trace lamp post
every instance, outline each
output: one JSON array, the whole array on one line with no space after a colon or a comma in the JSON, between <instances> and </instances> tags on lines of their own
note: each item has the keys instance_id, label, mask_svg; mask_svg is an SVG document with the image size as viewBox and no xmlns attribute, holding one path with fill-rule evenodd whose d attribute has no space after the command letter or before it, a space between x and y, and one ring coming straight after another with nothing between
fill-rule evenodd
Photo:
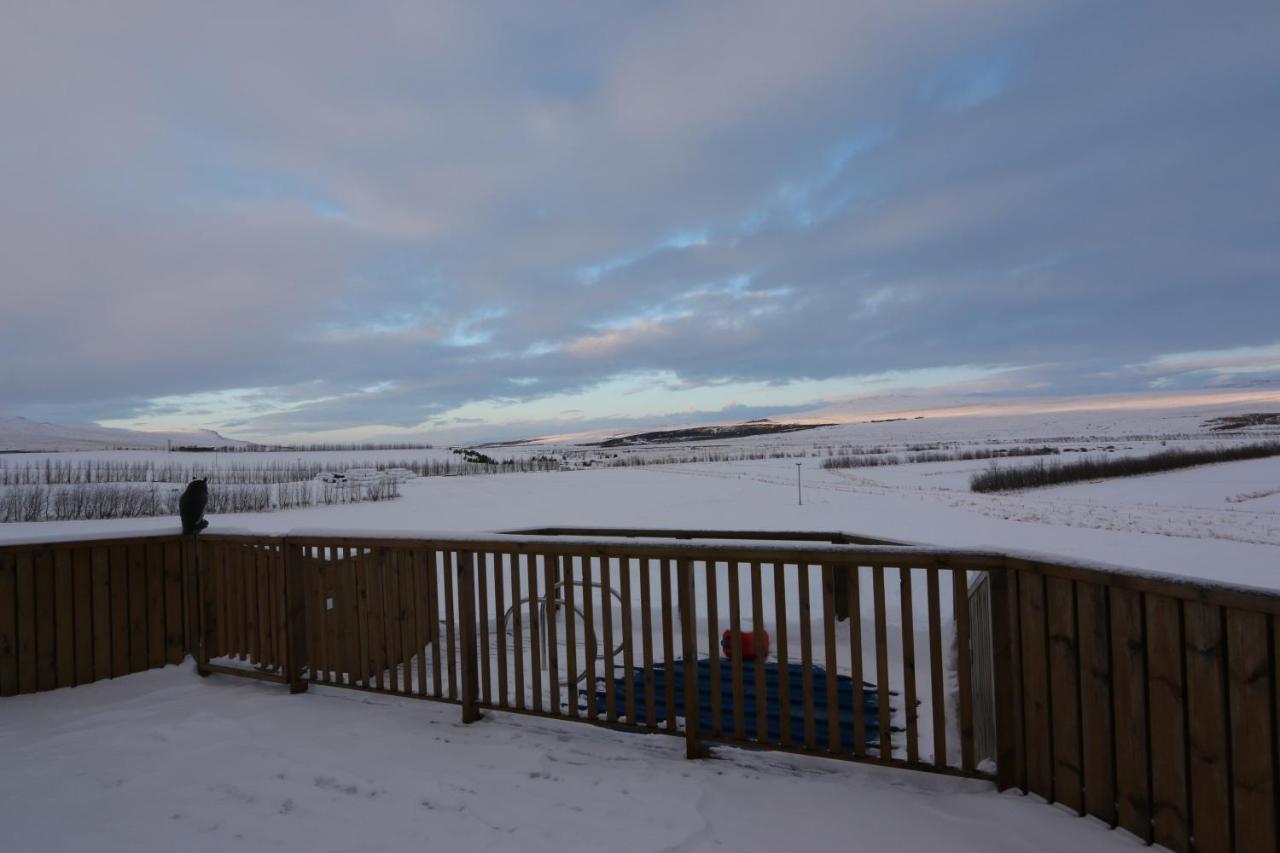
<instances>
[{"instance_id":1,"label":"lamp post","mask_svg":"<svg viewBox=\"0 0 1280 853\"><path fill-rule=\"evenodd\" d=\"M801 486L801 467L802 463L797 462L795 463L797 470L797 489L798 505L803 506Z\"/></svg>"}]
</instances>

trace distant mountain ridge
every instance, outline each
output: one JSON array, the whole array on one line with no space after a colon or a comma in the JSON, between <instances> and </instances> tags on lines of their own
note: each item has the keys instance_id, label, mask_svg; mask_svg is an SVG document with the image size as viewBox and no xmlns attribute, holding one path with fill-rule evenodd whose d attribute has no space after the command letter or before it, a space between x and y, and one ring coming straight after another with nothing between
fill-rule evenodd
<instances>
[{"instance_id":1,"label":"distant mountain ridge","mask_svg":"<svg viewBox=\"0 0 1280 853\"><path fill-rule=\"evenodd\" d=\"M831 423L775 423L763 418L738 424L701 426L654 431L615 437L589 445L607 448L640 445L673 443L697 440L738 438L800 431L836 425Z\"/></svg>"},{"instance_id":2,"label":"distant mountain ridge","mask_svg":"<svg viewBox=\"0 0 1280 853\"><path fill-rule=\"evenodd\" d=\"M0 416L0 452L46 452L88 450L134 449L159 450L182 447L216 448L245 446L247 442L227 438L212 430L196 428L153 432L103 427L95 425L66 426L52 423L35 421L19 416Z\"/></svg>"}]
</instances>

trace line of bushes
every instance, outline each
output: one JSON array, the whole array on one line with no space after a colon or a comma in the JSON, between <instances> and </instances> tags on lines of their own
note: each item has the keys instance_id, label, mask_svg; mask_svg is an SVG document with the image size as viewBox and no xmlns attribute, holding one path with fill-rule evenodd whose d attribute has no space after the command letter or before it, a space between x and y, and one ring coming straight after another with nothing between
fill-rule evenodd
<instances>
[{"instance_id":1,"label":"line of bushes","mask_svg":"<svg viewBox=\"0 0 1280 853\"><path fill-rule=\"evenodd\" d=\"M980 460L997 458L1054 455L1060 453L1057 448L1044 446L1039 447L979 448L957 451L925 451L900 455L885 453L834 456L825 459L822 465L823 469L840 469L922 463Z\"/></svg>"},{"instance_id":2,"label":"line of bushes","mask_svg":"<svg viewBox=\"0 0 1280 853\"><path fill-rule=\"evenodd\" d=\"M177 515L180 490L168 485L114 484L79 484L59 486L23 485L0 489L0 522L21 522L133 518ZM399 483L392 478L367 483L329 484L308 481L278 484L230 484L210 488L206 510L209 514L225 514L385 500L399 497Z\"/></svg>"},{"instance_id":3,"label":"line of bushes","mask_svg":"<svg viewBox=\"0 0 1280 853\"><path fill-rule=\"evenodd\" d=\"M341 472L352 468L405 469L419 476L441 476L558 470L562 467L560 460L549 455L498 460L468 451L464 459L351 460L299 459L295 460L182 464L169 462L71 458L10 463L0 458L0 486L117 483L186 483L193 479L208 478L210 484L283 484L312 479L322 472L333 471Z\"/></svg>"},{"instance_id":4,"label":"line of bushes","mask_svg":"<svg viewBox=\"0 0 1280 853\"><path fill-rule=\"evenodd\" d=\"M783 449L761 450L695 450L688 452L670 452L662 453L649 450L633 449L614 455L602 454L589 458L585 464L606 467L642 467L660 465L689 464L723 462L756 461L771 459L806 458L809 454L806 450L787 450Z\"/></svg>"},{"instance_id":5,"label":"line of bushes","mask_svg":"<svg viewBox=\"0 0 1280 853\"><path fill-rule=\"evenodd\" d=\"M1083 458L1065 463L1046 463L1042 461L1036 465L995 467L975 475L971 480L971 491L987 492L1034 488L1066 483L1155 473L1208 464L1280 456L1280 441L1232 446L1166 450L1145 456Z\"/></svg>"}]
</instances>

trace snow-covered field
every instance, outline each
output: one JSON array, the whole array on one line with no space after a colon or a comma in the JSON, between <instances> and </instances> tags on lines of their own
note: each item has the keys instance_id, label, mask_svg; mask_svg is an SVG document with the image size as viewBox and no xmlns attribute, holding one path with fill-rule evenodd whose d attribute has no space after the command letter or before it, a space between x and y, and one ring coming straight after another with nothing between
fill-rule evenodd
<instances>
[{"instance_id":1,"label":"snow-covered field","mask_svg":"<svg viewBox=\"0 0 1280 853\"><path fill-rule=\"evenodd\" d=\"M0 823L4 849L28 853L73 850L537 851L841 850L915 853L926 850L1021 853L1138 850L1137 840L1041 804L1036 798L997 794L985 783L764 752L721 749L716 760L688 762L681 738L618 733L590 726L493 713L473 726L462 726L456 706L315 687L306 695L292 697L280 687L223 678L200 679L185 665L67 690L6 699L0 723Z\"/></svg>"},{"instance_id":2,"label":"snow-covered field","mask_svg":"<svg viewBox=\"0 0 1280 853\"><path fill-rule=\"evenodd\" d=\"M300 527L368 530L491 531L537 526L670 527L720 529L837 530L935 545L1027 549L1139 568L1265 586L1280 586L1280 512L1274 491L1280 488L1280 459L1245 461L1141 477L1055 487L1014 494L975 494L967 491L967 475L986 462L934 463L823 471L820 457L805 458L475 476L418 478L401 484L401 499L385 502L210 517L211 529L281 532ZM161 519L0 524L0 541L107 530L154 529L166 523ZM796 462L800 462L804 505L797 505Z\"/></svg>"}]
</instances>

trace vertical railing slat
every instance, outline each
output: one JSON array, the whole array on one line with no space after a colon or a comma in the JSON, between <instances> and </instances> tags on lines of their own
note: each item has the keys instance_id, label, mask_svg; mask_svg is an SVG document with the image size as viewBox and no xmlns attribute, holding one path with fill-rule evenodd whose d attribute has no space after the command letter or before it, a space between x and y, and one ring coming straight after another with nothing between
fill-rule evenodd
<instances>
[{"instance_id":1,"label":"vertical railing slat","mask_svg":"<svg viewBox=\"0 0 1280 853\"><path fill-rule=\"evenodd\" d=\"M472 723L481 717L478 709L479 693L477 658L476 587L475 579L476 553L469 551L458 551L457 556L457 572L458 610L460 634L460 648L459 663L461 687L462 723Z\"/></svg>"},{"instance_id":2,"label":"vertical railing slat","mask_svg":"<svg viewBox=\"0 0 1280 853\"><path fill-rule=\"evenodd\" d=\"M963 569L954 569L952 573L953 587L953 605L957 646L957 676L959 699L959 735L961 750L961 768L971 772L975 767L971 661L972 647L970 640L967 571Z\"/></svg>"},{"instance_id":3,"label":"vertical railing slat","mask_svg":"<svg viewBox=\"0 0 1280 853\"><path fill-rule=\"evenodd\" d=\"M349 540L344 540L340 549L342 556L338 569L336 584L338 598L335 604L340 611L339 661L345 675L339 679L339 683L354 686L358 685L362 667L359 640L360 628L358 582L357 572L358 566L354 548Z\"/></svg>"},{"instance_id":4,"label":"vertical railing slat","mask_svg":"<svg viewBox=\"0 0 1280 853\"><path fill-rule=\"evenodd\" d=\"M1191 823L1197 850L1207 852L1232 850L1233 845L1229 754L1227 668L1221 607L1189 601L1184 603L1184 619L1190 759ZM1116 679L1119 686L1122 675L1117 666ZM1117 718L1117 739L1122 734Z\"/></svg>"},{"instance_id":5,"label":"vertical railing slat","mask_svg":"<svg viewBox=\"0 0 1280 853\"><path fill-rule=\"evenodd\" d=\"M530 663L530 676L532 696L532 709L536 712L543 711L541 632L538 609L539 588L537 574L538 555L528 554L525 558L525 564L528 590L527 603Z\"/></svg>"},{"instance_id":6,"label":"vertical railing slat","mask_svg":"<svg viewBox=\"0 0 1280 853\"><path fill-rule=\"evenodd\" d=\"M656 691L654 682L653 625L651 609L652 588L651 590L650 558L642 557L640 561L640 578L642 649L644 673L644 703L646 711L646 722L649 727L657 727Z\"/></svg>"},{"instance_id":7,"label":"vertical railing slat","mask_svg":"<svg viewBox=\"0 0 1280 853\"><path fill-rule=\"evenodd\" d=\"M25 550L17 554L15 560L16 644L16 659L18 694L27 694L37 692L36 665L36 649L35 612L36 604L34 559L31 551ZM115 667L116 653L114 648L115 634L113 621L109 616L103 623L112 628L112 641L108 646L112 652L108 672L98 676L116 675ZM114 611L115 595L110 595L111 604ZM108 589L114 591L109 581Z\"/></svg>"},{"instance_id":8,"label":"vertical railing slat","mask_svg":"<svg viewBox=\"0 0 1280 853\"><path fill-rule=\"evenodd\" d=\"M305 615L306 659L309 680L313 682L325 682L327 678L323 663L323 621L324 620L322 570L320 562L316 557L314 548L310 546L298 546L301 548L303 593L308 604Z\"/></svg>"},{"instance_id":9,"label":"vertical railing slat","mask_svg":"<svg viewBox=\"0 0 1280 853\"><path fill-rule=\"evenodd\" d=\"M914 627L912 576L912 569L905 564L899 568L900 601L902 625L902 646L904 691L903 696L906 745L906 760L911 763L919 763L919 741Z\"/></svg>"},{"instance_id":10,"label":"vertical railing slat","mask_svg":"<svg viewBox=\"0 0 1280 853\"><path fill-rule=\"evenodd\" d=\"M511 582L511 621L513 636L515 707L522 710L528 706L525 689L525 664L523 626L520 562L520 554L510 554L508 564L509 574Z\"/></svg>"},{"instance_id":11,"label":"vertical railing slat","mask_svg":"<svg viewBox=\"0 0 1280 853\"><path fill-rule=\"evenodd\" d=\"M474 577L477 588L477 632L479 643L479 670L480 701L487 705L492 703L489 616L489 583L488 554L478 551L475 556L476 563Z\"/></svg>"},{"instance_id":12,"label":"vertical railing slat","mask_svg":"<svg viewBox=\"0 0 1280 853\"><path fill-rule=\"evenodd\" d=\"M510 707L509 702L507 648L507 635L510 628L510 621L507 617L507 607L505 597L506 575L502 567L508 555L495 553L493 560L493 582L497 629L496 636L496 650L497 690L498 706L505 708Z\"/></svg>"},{"instance_id":13,"label":"vertical railing slat","mask_svg":"<svg viewBox=\"0 0 1280 853\"><path fill-rule=\"evenodd\" d=\"M374 681L377 690L387 690L387 683L389 662L387 652L387 636L388 632L386 599L384 590L387 583L387 570L388 554L386 546L379 546L374 549L369 581L371 637L370 644L374 667Z\"/></svg>"},{"instance_id":14,"label":"vertical railing slat","mask_svg":"<svg viewBox=\"0 0 1280 853\"><path fill-rule=\"evenodd\" d=\"M455 592L458 551L441 550L441 567L443 574L443 588L446 631L446 643L445 647L448 697L453 700L459 700L457 668L459 654L455 620Z\"/></svg>"},{"instance_id":15,"label":"vertical railing slat","mask_svg":"<svg viewBox=\"0 0 1280 853\"><path fill-rule=\"evenodd\" d=\"M285 543L280 545L276 562L277 572L283 577L281 586L283 614L281 621L282 633L286 638L286 646L283 658L283 673L292 693L298 693L307 691L307 682L303 676L303 667L306 645L306 626L305 613L307 605L305 576L306 568L303 563L301 546Z\"/></svg>"},{"instance_id":16,"label":"vertical railing slat","mask_svg":"<svg viewBox=\"0 0 1280 853\"><path fill-rule=\"evenodd\" d=\"M402 553L399 548L391 548L387 550L384 571L385 644L388 674L388 689L392 692L402 692L403 671L402 650L402 625L400 606L399 582Z\"/></svg>"},{"instance_id":17,"label":"vertical railing slat","mask_svg":"<svg viewBox=\"0 0 1280 853\"><path fill-rule=\"evenodd\" d=\"M936 567L929 567L926 571L926 589L929 637L930 679L930 698L932 714L934 765L938 767L948 766L946 705L943 684L943 644L941 628L941 618L939 572Z\"/></svg>"},{"instance_id":18,"label":"vertical railing slat","mask_svg":"<svg viewBox=\"0 0 1280 853\"><path fill-rule=\"evenodd\" d=\"M110 571L112 651L111 677L119 677L129 673L129 644L128 551L125 545L112 545L110 549ZM225 617L225 608L221 606L223 601L222 564L223 548L215 548L212 553L208 575L210 579L209 589L211 605L217 610L216 617L210 620L210 657L220 656L224 648L222 623ZM34 680L35 638L33 630L31 639L32 645L32 677ZM34 613L34 586L32 586L33 606L28 612ZM19 582L22 577L20 564ZM34 682L30 692L35 689Z\"/></svg>"},{"instance_id":19,"label":"vertical railing slat","mask_svg":"<svg viewBox=\"0 0 1280 853\"><path fill-rule=\"evenodd\" d=\"M1051 717L1052 721L1054 794L1057 801L1083 815L1083 782L1081 770L1081 734L1079 714L1080 690L1076 611L1074 582L1063 578L1046 578L1046 599L1049 639L1049 677L1052 702Z\"/></svg>"},{"instance_id":20,"label":"vertical railing slat","mask_svg":"<svg viewBox=\"0 0 1280 853\"><path fill-rule=\"evenodd\" d=\"M1151 744L1151 806L1153 841L1174 851L1190 851L1186 767L1186 712L1180 601L1155 594L1146 596L1148 691Z\"/></svg>"},{"instance_id":21,"label":"vertical railing slat","mask_svg":"<svg viewBox=\"0 0 1280 853\"><path fill-rule=\"evenodd\" d=\"M351 568L352 609L354 613L353 624L353 635L350 645L354 665L352 672L353 681L362 687L370 686L368 681L372 668L369 657L368 642L368 597L365 547L358 547L353 549L349 547L348 551Z\"/></svg>"},{"instance_id":22,"label":"vertical railing slat","mask_svg":"<svg viewBox=\"0 0 1280 853\"><path fill-rule=\"evenodd\" d=\"M1273 674L1267 620L1264 614L1229 608L1225 611L1228 686L1231 729L1231 770L1235 849L1240 850L1277 850L1276 767L1274 761L1276 732L1273 720L1272 695Z\"/></svg>"},{"instance_id":23,"label":"vertical railing slat","mask_svg":"<svg viewBox=\"0 0 1280 853\"><path fill-rule=\"evenodd\" d=\"M731 677L732 715L735 739L741 740L745 738L745 710L743 676L743 661L739 563L732 558L728 563L728 581L731 641ZM716 646L712 645L709 649L709 653L714 663L712 669L714 673L719 667L719 656Z\"/></svg>"},{"instance_id":24,"label":"vertical railing slat","mask_svg":"<svg viewBox=\"0 0 1280 853\"><path fill-rule=\"evenodd\" d=\"M557 569L557 558L550 555L543 555L544 571L544 592L547 645L547 664L550 693L550 703L549 712L554 715L561 715L557 613L559 606L559 597L557 593L558 574ZM566 611L566 615L571 615L571 611Z\"/></svg>"},{"instance_id":25,"label":"vertical railing slat","mask_svg":"<svg viewBox=\"0 0 1280 853\"><path fill-rule=\"evenodd\" d=\"M618 718L616 692L612 594L612 560L608 557L600 557L599 562L600 570L599 603L602 626L602 640L600 656L604 672L604 690L606 719L610 722L616 722Z\"/></svg>"},{"instance_id":26,"label":"vertical railing slat","mask_svg":"<svg viewBox=\"0 0 1280 853\"><path fill-rule=\"evenodd\" d=\"M54 608L54 587L52 565L52 556L49 546L37 550L33 556L35 640L35 690L46 691L56 688L56 670ZM126 641L132 638L129 632L132 622L130 610L131 596L127 596L125 613L126 623ZM132 655L125 655L125 668L121 674L131 673Z\"/></svg>"},{"instance_id":27,"label":"vertical railing slat","mask_svg":"<svg viewBox=\"0 0 1280 853\"><path fill-rule=\"evenodd\" d=\"M686 758L698 758L702 753L699 743L700 712L698 700L699 695L697 666L695 585L690 560L683 559L678 562L677 574L679 590L679 606L684 669L684 678Z\"/></svg>"},{"instance_id":28,"label":"vertical railing slat","mask_svg":"<svg viewBox=\"0 0 1280 853\"><path fill-rule=\"evenodd\" d=\"M1077 585L1077 616L1079 631L1081 682L1081 719L1083 750L1084 797L1086 812L1115 827L1117 821L1115 786L1115 758L1113 744L1113 689L1109 607L1107 589L1099 584L1081 583Z\"/></svg>"},{"instance_id":29,"label":"vertical railing slat","mask_svg":"<svg viewBox=\"0 0 1280 853\"><path fill-rule=\"evenodd\" d=\"M434 697L440 699L443 695L443 679L441 655L442 638L440 628L441 617L440 608L440 591L439 562L445 552L433 549L427 553L427 575L429 600L428 613L432 652L432 688Z\"/></svg>"},{"instance_id":30,"label":"vertical railing slat","mask_svg":"<svg viewBox=\"0 0 1280 853\"><path fill-rule=\"evenodd\" d=\"M399 600L401 627L402 692L406 695L411 695L415 692L416 664L421 657L421 646L418 642L418 633L416 609L415 564L417 551L406 544L401 550L399 563L400 577L399 585L400 589ZM326 568L326 575L330 572L331 562ZM332 619L328 619L327 623L332 626Z\"/></svg>"},{"instance_id":31,"label":"vertical railing slat","mask_svg":"<svg viewBox=\"0 0 1280 853\"><path fill-rule=\"evenodd\" d=\"M791 746L792 741L790 703L788 644L785 564L776 560L773 565L773 587L775 606L778 685L779 743L783 747Z\"/></svg>"},{"instance_id":32,"label":"vertical railing slat","mask_svg":"<svg viewBox=\"0 0 1280 853\"><path fill-rule=\"evenodd\" d=\"M816 730L814 708L811 606L809 564L801 562L797 567L799 616L800 620L801 672L804 746L811 751L816 748Z\"/></svg>"},{"instance_id":33,"label":"vertical railing slat","mask_svg":"<svg viewBox=\"0 0 1280 853\"><path fill-rule=\"evenodd\" d=\"M93 613L93 584L91 550L87 546L76 549L73 559L74 611L75 626L74 633L74 684L83 685L93 681L94 650ZM178 596L168 597L173 592L172 573L182 570L175 541L161 545L166 555L162 567L162 581L165 597L165 627L162 663L181 663L182 628ZM14 624L5 630L4 621L14 619L13 561L9 555L0 554L0 601L6 602L0 611L0 696L13 694L5 692L5 660L9 660L12 689L16 693L16 669L13 656Z\"/></svg>"},{"instance_id":34,"label":"vertical railing slat","mask_svg":"<svg viewBox=\"0 0 1280 853\"><path fill-rule=\"evenodd\" d=\"M723 716L720 655L719 651L721 639L719 631L718 612L719 608L718 593L717 561L710 560L705 561L706 573L706 603L707 639L710 658L709 674L710 729L706 734L710 736L721 736L723 732Z\"/></svg>"},{"instance_id":35,"label":"vertical railing slat","mask_svg":"<svg viewBox=\"0 0 1280 853\"><path fill-rule=\"evenodd\" d=\"M849 624L849 639L853 701L853 755L860 757L866 757L865 691L861 607L861 571L857 565L846 565L838 569L847 573L847 609Z\"/></svg>"},{"instance_id":36,"label":"vertical railing slat","mask_svg":"<svg viewBox=\"0 0 1280 853\"><path fill-rule=\"evenodd\" d=\"M627 724L637 725L636 714L633 637L631 593L631 559L624 557L619 560L619 578L621 602L621 627L623 647L624 697Z\"/></svg>"},{"instance_id":37,"label":"vertical railing slat","mask_svg":"<svg viewBox=\"0 0 1280 853\"><path fill-rule=\"evenodd\" d=\"M592 720L598 719L599 712L597 690L597 645L594 624L594 559L588 555L580 558L583 571L582 588L583 592L584 632L584 668L585 672L584 689L586 693L587 717Z\"/></svg>"},{"instance_id":38,"label":"vertical railing slat","mask_svg":"<svg viewBox=\"0 0 1280 853\"><path fill-rule=\"evenodd\" d=\"M272 649L272 639L274 635L272 602L271 597L271 574L269 564L259 560L255 556L250 561L253 565L253 581L256 585L259 661L259 666L274 667L276 661Z\"/></svg>"},{"instance_id":39,"label":"vertical railing slat","mask_svg":"<svg viewBox=\"0 0 1280 853\"><path fill-rule=\"evenodd\" d=\"M658 562L660 576L659 581L662 592L662 654L664 666L664 688L666 688L667 710L667 731L676 731L676 662L675 633L671 625L672 613L671 580L672 561L664 558ZM685 666L690 666L693 661L685 661ZM686 697L685 703L691 702L692 697Z\"/></svg>"},{"instance_id":40,"label":"vertical railing slat","mask_svg":"<svg viewBox=\"0 0 1280 853\"><path fill-rule=\"evenodd\" d=\"M164 571L165 557L164 544L158 540L146 544L148 646L148 665L152 668L163 666L166 661L165 610L165 582ZM67 624L60 623L60 630L65 630L65 636L60 635L60 640L65 641L70 659L64 662L60 650L60 664L74 665L75 628L73 620L73 587L67 586ZM73 684L75 676L73 667L67 674L67 685ZM66 580L69 585L72 580L72 572L69 566ZM247 658L248 647L246 642L244 649ZM82 553L82 549L77 549L77 553Z\"/></svg>"},{"instance_id":41,"label":"vertical railing slat","mask_svg":"<svg viewBox=\"0 0 1280 853\"><path fill-rule=\"evenodd\" d=\"M872 568L876 668L877 678L877 718L879 741L879 759L888 759L892 757L891 721L889 690L889 679L884 567L875 564Z\"/></svg>"},{"instance_id":42,"label":"vertical railing slat","mask_svg":"<svg viewBox=\"0 0 1280 853\"><path fill-rule=\"evenodd\" d=\"M1023 669L1023 708L1028 743L1027 774L1029 790L1053 802L1053 770L1048 669L1048 639L1044 600L1044 579L1040 574L1024 573L1020 583ZM957 607L957 616L963 608Z\"/></svg>"},{"instance_id":43,"label":"vertical railing slat","mask_svg":"<svg viewBox=\"0 0 1280 853\"><path fill-rule=\"evenodd\" d=\"M577 645L577 586L574 565L575 558L571 556L562 556L558 558L562 565L563 598L565 610L567 707L569 718L579 718L579 699Z\"/></svg>"},{"instance_id":44,"label":"vertical railing slat","mask_svg":"<svg viewBox=\"0 0 1280 853\"><path fill-rule=\"evenodd\" d=\"M827 749L833 753L841 752L841 732L839 708L839 688L837 666L835 587L835 570L830 564L824 564L821 569L822 589L825 685L827 697L827 718L828 738Z\"/></svg>"},{"instance_id":45,"label":"vertical railing slat","mask_svg":"<svg viewBox=\"0 0 1280 853\"><path fill-rule=\"evenodd\" d=\"M424 697L428 695L428 645L434 646L432 635L432 618L428 585L429 577L427 563L431 556L431 552L417 547L414 552L415 619L417 630L416 652L418 660L418 676L417 695Z\"/></svg>"},{"instance_id":46,"label":"vertical railing slat","mask_svg":"<svg viewBox=\"0 0 1280 853\"><path fill-rule=\"evenodd\" d=\"M1149 782L1150 752L1147 698L1146 646L1143 593L1112 586L1110 593L1114 687L1114 734L1116 746L1116 776L1119 825L1146 841L1151 840L1151 816Z\"/></svg>"},{"instance_id":47,"label":"vertical railing slat","mask_svg":"<svg viewBox=\"0 0 1280 853\"><path fill-rule=\"evenodd\" d=\"M750 563L752 611L752 628L755 639L754 672L754 685L756 700L756 716L755 739L760 742L768 742L768 704L766 668L767 651L765 638L767 634L764 620L762 586L762 567L759 561Z\"/></svg>"},{"instance_id":48,"label":"vertical railing slat","mask_svg":"<svg viewBox=\"0 0 1280 853\"><path fill-rule=\"evenodd\" d=\"M64 547L54 550L54 605L56 686L61 687L73 686L75 678L74 612L72 552ZM162 611L162 607L153 608L152 604L158 590L162 588L157 584L158 572L153 572L151 556L152 547L148 544L146 551L148 559L144 569L144 587L146 595L147 639L147 668L163 664L162 625L158 636L154 628L156 610Z\"/></svg>"},{"instance_id":49,"label":"vertical railing slat","mask_svg":"<svg viewBox=\"0 0 1280 853\"><path fill-rule=\"evenodd\" d=\"M19 688L17 651L18 647L18 625L19 621L16 571L17 560L14 551L0 549L0 602L4 602L0 609L0 697L17 696ZM89 659L89 680L92 680L92 659ZM78 658L78 664L84 665L84 658L81 654ZM92 593L91 586L87 583L85 589ZM86 557L91 554L85 550Z\"/></svg>"}]
</instances>

